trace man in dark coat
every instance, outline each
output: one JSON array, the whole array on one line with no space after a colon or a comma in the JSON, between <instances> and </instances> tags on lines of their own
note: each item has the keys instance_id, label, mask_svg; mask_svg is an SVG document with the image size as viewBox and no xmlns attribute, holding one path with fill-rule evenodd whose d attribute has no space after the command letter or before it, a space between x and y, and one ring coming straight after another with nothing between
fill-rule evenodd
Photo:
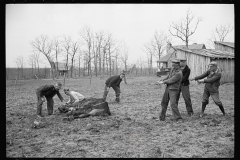
<instances>
[{"instance_id":1,"label":"man in dark coat","mask_svg":"<svg viewBox=\"0 0 240 160\"><path fill-rule=\"evenodd\" d=\"M103 97L104 101L106 101L106 98L110 88L111 86L114 90L116 95L116 99L115 100L116 102L120 102L120 92L121 94L120 88L120 84L123 78L126 84L127 84L126 80L125 79L125 73L123 72L119 75L111 76L111 77L107 79L105 83L105 87Z\"/></svg>"},{"instance_id":2,"label":"man in dark coat","mask_svg":"<svg viewBox=\"0 0 240 160\"><path fill-rule=\"evenodd\" d=\"M200 117L202 117L207 104L209 103L209 100L210 94L212 98L216 105L218 105L220 109L224 116L225 114L225 112L222 103L219 98L219 90L218 90L220 85L221 73L219 69L217 67L217 63L214 61L213 61L209 64L209 68L211 68L204 73L203 74L192 79L189 80L198 80L198 83L206 83L205 86L203 95L202 100L202 111L200 115ZM206 79L202 79L206 77L208 78Z\"/></svg>"},{"instance_id":3,"label":"man in dark coat","mask_svg":"<svg viewBox=\"0 0 240 160\"><path fill-rule=\"evenodd\" d=\"M182 72L180 68L180 61L176 59L174 60L172 60L172 68L169 73L170 74L159 83L163 84L167 84L163 97L161 102L162 110L159 118L161 122L162 121L165 121L165 118L168 105L169 101L171 106L173 116L175 121L180 121L178 120L182 119L181 115L178 109L177 98L179 91L180 84L182 77Z\"/></svg>"},{"instance_id":4,"label":"man in dark coat","mask_svg":"<svg viewBox=\"0 0 240 160\"><path fill-rule=\"evenodd\" d=\"M182 72L183 75L182 80L180 84L180 88L179 93L177 99L177 103L178 103L180 96L181 91L182 93L183 99L184 99L188 115L191 116L193 115L193 111L192 106L190 95L189 88L189 79L190 71L191 71L187 64L186 63L186 58L180 58L182 59L178 59L180 60L180 64Z\"/></svg>"},{"instance_id":5,"label":"man in dark coat","mask_svg":"<svg viewBox=\"0 0 240 160\"><path fill-rule=\"evenodd\" d=\"M45 98L47 99L47 103L48 115L52 115L53 111L53 106L54 104L53 97L57 94L59 98L61 101L62 102L63 102L63 98L59 92L60 88L61 90L62 85L59 81L57 84L53 85L45 85L38 88L36 92L37 96L37 101L38 99L37 106L37 113L38 117L43 117L42 112L42 105L45 100Z\"/></svg>"}]
</instances>

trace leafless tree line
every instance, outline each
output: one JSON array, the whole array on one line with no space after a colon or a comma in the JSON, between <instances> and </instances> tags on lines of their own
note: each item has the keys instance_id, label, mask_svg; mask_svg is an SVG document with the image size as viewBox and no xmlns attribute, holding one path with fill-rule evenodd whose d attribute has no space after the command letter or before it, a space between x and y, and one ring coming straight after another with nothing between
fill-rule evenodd
<instances>
[{"instance_id":1,"label":"leafless tree line","mask_svg":"<svg viewBox=\"0 0 240 160\"><path fill-rule=\"evenodd\" d=\"M157 31L154 32L153 36L150 40L150 42L146 43L144 46L143 50L147 53L148 57L148 64L149 72L152 73L153 63L153 58L157 59L158 60L162 57L163 53L165 50L167 42L169 38L164 32L165 31L160 30L159 32Z\"/></svg>"},{"instance_id":2,"label":"leafless tree line","mask_svg":"<svg viewBox=\"0 0 240 160\"><path fill-rule=\"evenodd\" d=\"M51 39L46 35L42 35L38 37L30 43L33 48L33 54L29 56L29 64L32 68L32 75L40 73L39 72L40 55L44 55L48 62L51 68L50 76L54 79L59 77L58 67L59 57L65 58L59 62L64 62L66 70L70 70L70 76L67 71L66 77L72 77L77 74L79 76L81 75L86 76L111 75L119 72L120 64L124 69L126 71L132 71L135 69L136 75L138 71L136 68L140 69L142 74L144 68L147 68L149 73L153 74L153 63L155 59L159 61L167 47L167 43L171 45L172 38L176 37L176 38L181 40L188 47L190 38L196 31L199 24L203 18L197 17L188 9L185 16L178 22L172 22L169 27L169 34L161 30L154 32L152 37L149 42L145 43L142 49L147 55L147 60L145 60L141 57L137 59L132 67L128 67L129 47L123 42L119 41L110 33L103 31L93 31L90 27L86 26L79 31L77 40L73 40L72 37L64 35L55 37ZM212 32L210 40L212 46L214 46L214 41L224 41L226 37L233 29L230 25L226 26L223 25L215 28ZM23 74L23 65L24 67L23 57L18 57L16 60L18 71L18 77ZM73 71L78 67L78 73Z\"/></svg>"},{"instance_id":3,"label":"leafless tree line","mask_svg":"<svg viewBox=\"0 0 240 160\"><path fill-rule=\"evenodd\" d=\"M15 62L17 66L17 79L22 78L23 78L24 73L23 75L23 69L25 64L24 63L23 58L24 57L20 56L18 57L17 57ZM21 71L21 75L20 77L20 73Z\"/></svg>"},{"instance_id":4,"label":"leafless tree line","mask_svg":"<svg viewBox=\"0 0 240 160\"><path fill-rule=\"evenodd\" d=\"M121 62L124 64L126 70L127 70L128 56L128 48L125 46L121 48L123 44L122 42L116 40L112 34L101 31L94 32L90 27L85 26L78 34L79 36L78 40L73 40L70 36L62 35L64 36L54 37L52 41L47 35L42 35L38 37L30 43L32 45L34 52L40 53L44 55L50 65L51 69L51 78L58 78L59 74L58 70L59 66L59 56L64 57L64 62L66 70L70 70L70 75L65 75L68 76L73 77L73 74L77 74L77 73L73 73L73 69L76 68L76 64L78 65L78 74L80 77L81 64L83 67L83 75L91 76L94 75L96 76L106 74L111 75L119 72L119 66ZM29 59L31 65L33 68L36 64L40 62L35 60L32 54Z\"/></svg>"},{"instance_id":5,"label":"leafless tree line","mask_svg":"<svg viewBox=\"0 0 240 160\"><path fill-rule=\"evenodd\" d=\"M29 62L28 60L29 64L30 67L31 65L32 72L32 76L40 75L39 74L39 70L40 58L40 54L35 52L33 54L29 55L29 60L28 58Z\"/></svg>"}]
</instances>

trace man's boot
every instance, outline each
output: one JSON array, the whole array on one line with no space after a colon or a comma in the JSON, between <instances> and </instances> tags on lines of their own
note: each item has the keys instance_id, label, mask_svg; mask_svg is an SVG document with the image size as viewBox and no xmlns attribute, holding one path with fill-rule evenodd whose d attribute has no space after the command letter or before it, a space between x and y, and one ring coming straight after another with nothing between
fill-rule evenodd
<instances>
[{"instance_id":1,"label":"man's boot","mask_svg":"<svg viewBox=\"0 0 240 160\"><path fill-rule=\"evenodd\" d=\"M225 116L225 112L222 104L221 104L219 105L218 105L220 109L224 116Z\"/></svg>"},{"instance_id":2,"label":"man's boot","mask_svg":"<svg viewBox=\"0 0 240 160\"><path fill-rule=\"evenodd\" d=\"M115 95L117 96L116 97L115 101L118 103L120 102L120 93L119 93Z\"/></svg>"},{"instance_id":3,"label":"man's boot","mask_svg":"<svg viewBox=\"0 0 240 160\"><path fill-rule=\"evenodd\" d=\"M120 98L118 97L114 100L118 103L120 102Z\"/></svg>"},{"instance_id":4,"label":"man's boot","mask_svg":"<svg viewBox=\"0 0 240 160\"><path fill-rule=\"evenodd\" d=\"M41 118L45 116L42 115L42 106L43 102L38 102L37 107L37 117Z\"/></svg>"},{"instance_id":5,"label":"man's boot","mask_svg":"<svg viewBox=\"0 0 240 160\"><path fill-rule=\"evenodd\" d=\"M206 103L202 103L202 111L199 116L202 117L203 117L204 112L207 104Z\"/></svg>"}]
</instances>

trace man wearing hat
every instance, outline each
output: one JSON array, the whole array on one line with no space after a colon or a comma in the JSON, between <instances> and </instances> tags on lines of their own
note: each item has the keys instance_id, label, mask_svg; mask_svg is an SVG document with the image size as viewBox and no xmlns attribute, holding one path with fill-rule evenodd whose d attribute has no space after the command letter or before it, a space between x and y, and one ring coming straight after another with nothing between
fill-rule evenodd
<instances>
[{"instance_id":1,"label":"man wearing hat","mask_svg":"<svg viewBox=\"0 0 240 160\"><path fill-rule=\"evenodd\" d=\"M186 62L186 58L180 58L179 61L180 59L180 64L182 72L183 75L182 80L180 84L180 88L179 93L177 99L177 103L178 103L180 96L181 91L182 93L183 99L184 99L188 115L191 116L193 115L193 111L192 106L190 95L189 88L189 79L190 71L191 71L189 67L187 66Z\"/></svg>"},{"instance_id":2,"label":"man wearing hat","mask_svg":"<svg viewBox=\"0 0 240 160\"><path fill-rule=\"evenodd\" d=\"M199 84L200 83L206 83L205 86L203 95L202 100L202 111L200 115L200 117L202 117L207 104L209 103L209 100L210 94L212 98L216 105L218 105L220 109L224 116L225 114L225 112L222 103L219 99L219 91L218 89L220 85L221 73L219 69L217 67L217 63L214 61L213 61L209 64L209 68L211 68L204 73L203 74L192 79L189 80L197 80ZM208 78L206 79L202 79L206 77Z\"/></svg>"},{"instance_id":3,"label":"man wearing hat","mask_svg":"<svg viewBox=\"0 0 240 160\"><path fill-rule=\"evenodd\" d=\"M104 101L106 101L106 98L110 88L111 86L114 90L116 95L116 99L115 100L116 102L120 102L120 92L121 94L120 88L120 84L123 78L126 84L127 84L126 80L124 79L125 77L125 73L123 72L119 75L111 76L111 77L107 79L105 83L105 87L103 97Z\"/></svg>"},{"instance_id":4,"label":"man wearing hat","mask_svg":"<svg viewBox=\"0 0 240 160\"><path fill-rule=\"evenodd\" d=\"M177 98L181 81L182 77L182 72L180 68L180 61L176 59L175 59L173 60L172 61L172 68L169 73L170 74L159 83L161 83L166 84L166 88L161 102L162 110L159 119L161 120L159 121L164 121L165 119L167 108L170 99L170 103L174 120L178 121L178 120L182 119L181 115L178 109Z\"/></svg>"},{"instance_id":5,"label":"man wearing hat","mask_svg":"<svg viewBox=\"0 0 240 160\"><path fill-rule=\"evenodd\" d=\"M47 100L47 105L48 115L52 115L53 111L53 106L54 104L53 97L57 94L62 103L63 102L63 98L59 92L60 88L61 90L62 84L59 82L54 85L45 85L38 88L36 92L37 96L37 101L38 99L37 106L37 116L39 117L43 117L42 112L42 105L45 100L45 97Z\"/></svg>"}]
</instances>

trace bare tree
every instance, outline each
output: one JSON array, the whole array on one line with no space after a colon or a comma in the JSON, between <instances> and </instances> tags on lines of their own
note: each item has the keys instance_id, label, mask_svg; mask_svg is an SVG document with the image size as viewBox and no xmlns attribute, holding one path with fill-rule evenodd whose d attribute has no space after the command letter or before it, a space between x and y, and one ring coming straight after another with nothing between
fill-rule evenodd
<instances>
[{"instance_id":1,"label":"bare tree","mask_svg":"<svg viewBox=\"0 0 240 160\"><path fill-rule=\"evenodd\" d=\"M75 55L77 53L79 46L78 42L77 41L75 42L73 41L71 42L72 46L71 44L72 52L70 53L71 57L71 77L72 79L72 75L74 66L73 64Z\"/></svg>"},{"instance_id":2,"label":"bare tree","mask_svg":"<svg viewBox=\"0 0 240 160\"><path fill-rule=\"evenodd\" d=\"M24 63L23 58L24 57L21 56L17 57L15 62L16 62L18 70L18 75L18 79L21 77L23 78L24 77L23 72ZM20 74L19 75L20 70L21 68L21 75L22 76L19 76Z\"/></svg>"},{"instance_id":3,"label":"bare tree","mask_svg":"<svg viewBox=\"0 0 240 160\"><path fill-rule=\"evenodd\" d=\"M36 38L35 41L32 41L31 44L35 50L36 49L39 52L43 54L47 59L51 67L51 76L54 80L54 74L53 74L55 69L55 65L53 61L51 56L51 52L53 47L51 40L50 42L47 36L41 35L41 36Z\"/></svg>"},{"instance_id":4,"label":"bare tree","mask_svg":"<svg viewBox=\"0 0 240 160\"><path fill-rule=\"evenodd\" d=\"M39 76L39 68L40 58L40 54L35 52L33 55L34 62L35 68L35 74L37 72Z\"/></svg>"},{"instance_id":5,"label":"bare tree","mask_svg":"<svg viewBox=\"0 0 240 160\"><path fill-rule=\"evenodd\" d=\"M32 77L34 75L34 71L33 73L35 64L33 63L35 63L34 60L33 54L31 54L30 56L29 54L29 58L28 61L29 59L28 63L29 61L29 66L31 66L32 72Z\"/></svg>"},{"instance_id":6,"label":"bare tree","mask_svg":"<svg viewBox=\"0 0 240 160\"><path fill-rule=\"evenodd\" d=\"M158 32L156 31L155 31L152 41L152 46L156 49L152 49L155 51L154 57L155 56L159 61L165 49L164 46L166 43L166 36L163 31Z\"/></svg>"},{"instance_id":7,"label":"bare tree","mask_svg":"<svg viewBox=\"0 0 240 160\"><path fill-rule=\"evenodd\" d=\"M119 49L117 49L115 53L115 55L113 55L113 58L115 58L115 62L116 74L118 74L118 62L120 55Z\"/></svg>"},{"instance_id":8,"label":"bare tree","mask_svg":"<svg viewBox=\"0 0 240 160\"><path fill-rule=\"evenodd\" d=\"M98 31L100 32L96 33L97 42L98 46L97 48L98 50L97 55L98 53L98 60L99 64L97 65L99 65L98 70L99 68L99 73L102 74L102 69L106 66L103 66L103 64L105 61L105 55L103 54L106 54L106 49L107 45L106 40L105 34L106 35L104 31Z\"/></svg>"},{"instance_id":9,"label":"bare tree","mask_svg":"<svg viewBox=\"0 0 240 160\"><path fill-rule=\"evenodd\" d=\"M231 25L222 25L218 27L217 27L213 30L211 34L211 38L209 39L209 43L210 47L209 45L210 48L214 48L215 44L214 46L214 41L217 41L224 42L225 39L228 34L232 32L233 28Z\"/></svg>"},{"instance_id":10,"label":"bare tree","mask_svg":"<svg viewBox=\"0 0 240 160\"><path fill-rule=\"evenodd\" d=\"M147 53L148 57L148 63L149 73L152 73L152 69L153 57L156 51L156 49L155 45L153 41L149 41L151 42L145 44L144 47L144 52Z\"/></svg>"},{"instance_id":11,"label":"bare tree","mask_svg":"<svg viewBox=\"0 0 240 160\"><path fill-rule=\"evenodd\" d=\"M98 54L99 56L98 51L99 50L98 47L99 49L98 42L98 38L96 33L95 38L93 35L92 40L92 50L93 56L94 60L93 58L94 62L94 72L96 77L98 74L98 69L96 68L98 68L97 64L98 58Z\"/></svg>"},{"instance_id":12,"label":"bare tree","mask_svg":"<svg viewBox=\"0 0 240 160\"><path fill-rule=\"evenodd\" d=\"M59 42L58 37L54 37L52 44L53 42L53 50L55 51L55 55L56 63L55 62L56 66L56 71L57 79L59 77L58 66L58 57L61 51L60 40Z\"/></svg>"},{"instance_id":13,"label":"bare tree","mask_svg":"<svg viewBox=\"0 0 240 160\"><path fill-rule=\"evenodd\" d=\"M138 59L136 64L137 64L140 69L141 73L142 75L143 73L143 69L145 66L144 65L145 63L141 57L138 58L140 59Z\"/></svg>"},{"instance_id":14,"label":"bare tree","mask_svg":"<svg viewBox=\"0 0 240 160\"><path fill-rule=\"evenodd\" d=\"M121 44L122 43L118 43L116 40L116 39L113 38L112 34L109 33L108 36L108 54L109 70L110 76L112 75L113 69L112 67L115 65L112 65L113 59L111 58L114 58L114 54L119 48Z\"/></svg>"},{"instance_id":15,"label":"bare tree","mask_svg":"<svg viewBox=\"0 0 240 160\"><path fill-rule=\"evenodd\" d=\"M79 62L78 60L79 71L78 69L79 74L78 72L79 78L80 76L81 63L81 51L79 51L78 58Z\"/></svg>"},{"instance_id":16,"label":"bare tree","mask_svg":"<svg viewBox=\"0 0 240 160\"><path fill-rule=\"evenodd\" d=\"M120 58L124 64L124 70L127 71L127 62L129 57L128 48L124 43L123 47L122 54L120 57Z\"/></svg>"},{"instance_id":17,"label":"bare tree","mask_svg":"<svg viewBox=\"0 0 240 160\"><path fill-rule=\"evenodd\" d=\"M114 67L115 69L115 60L113 58L111 64L113 65L111 66L112 70L112 74L114 74L115 70Z\"/></svg>"},{"instance_id":18,"label":"bare tree","mask_svg":"<svg viewBox=\"0 0 240 160\"><path fill-rule=\"evenodd\" d=\"M106 66L108 61L107 58L107 51L108 41L109 40L105 39L103 41L102 51L103 49L102 61L104 62L102 64L103 74L106 74ZM108 67L107 68L108 70Z\"/></svg>"},{"instance_id":19,"label":"bare tree","mask_svg":"<svg viewBox=\"0 0 240 160\"><path fill-rule=\"evenodd\" d=\"M79 33L81 37L82 37L85 42L87 46L87 52L84 53L86 53L88 57L84 59L88 62L87 63L88 76L91 75L92 75L91 67L92 51L92 47L93 35L91 30L90 27L85 26L80 32L81 33Z\"/></svg>"},{"instance_id":20,"label":"bare tree","mask_svg":"<svg viewBox=\"0 0 240 160\"><path fill-rule=\"evenodd\" d=\"M85 62L87 62L87 58L86 54L84 54L83 61L83 76L85 76L86 67L87 63Z\"/></svg>"},{"instance_id":21,"label":"bare tree","mask_svg":"<svg viewBox=\"0 0 240 160\"><path fill-rule=\"evenodd\" d=\"M98 71L101 72L101 60L102 62L101 54L101 50L104 37L104 32L102 31L98 31L100 32L95 33L95 41L94 41L95 43L93 44L94 50L93 48L94 56L94 66L96 67L94 67L96 77L98 75ZM96 66L98 66L97 63L98 61L99 63L99 67Z\"/></svg>"},{"instance_id":22,"label":"bare tree","mask_svg":"<svg viewBox=\"0 0 240 160\"><path fill-rule=\"evenodd\" d=\"M34 52L33 54L29 55L29 64L32 68L32 76L37 73L39 76L40 72L40 66L39 68L40 60L40 56L39 52Z\"/></svg>"},{"instance_id":23,"label":"bare tree","mask_svg":"<svg viewBox=\"0 0 240 160\"><path fill-rule=\"evenodd\" d=\"M185 42L187 49L190 37L191 36L194 34L200 21L202 21L203 20L199 17L198 17L196 22L194 23L193 23L195 19L195 15L192 14L189 8L186 14L185 18L184 18L178 23L174 23L173 21L171 26L170 24L170 28L169 31L171 34L171 35L181 39L184 43ZM174 33L170 30L173 29L174 31Z\"/></svg>"},{"instance_id":24,"label":"bare tree","mask_svg":"<svg viewBox=\"0 0 240 160\"><path fill-rule=\"evenodd\" d=\"M69 37L66 36L63 36L63 40L62 43L63 49L65 53L66 59L65 60L65 64L67 72L67 78L69 74L68 73L69 68L68 70L68 68L69 58L71 46L71 40L72 42L71 37L67 36Z\"/></svg>"},{"instance_id":25,"label":"bare tree","mask_svg":"<svg viewBox=\"0 0 240 160\"><path fill-rule=\"evenodd\" d=\"M114 51L112 49L114 45L114 41L112 37L112 34L108 34L108 55L109 69L110 77L112 73L112 54Z\"/></svg>"},{"instance_id":26,"label":"bare tree","mask_svg":"<svg viewBox=\"0 0 240 160\"><path fill-rule=\"evenodd\" d=\"M222 26L218 27L215 29L215 33L216 33L219 40L219 41L224 42L225 37L233 30L233 27L229 26L231 25L226 26L220 25ZM214 32L213 34L215 35Z\"/></svg>"}]
</instances>

